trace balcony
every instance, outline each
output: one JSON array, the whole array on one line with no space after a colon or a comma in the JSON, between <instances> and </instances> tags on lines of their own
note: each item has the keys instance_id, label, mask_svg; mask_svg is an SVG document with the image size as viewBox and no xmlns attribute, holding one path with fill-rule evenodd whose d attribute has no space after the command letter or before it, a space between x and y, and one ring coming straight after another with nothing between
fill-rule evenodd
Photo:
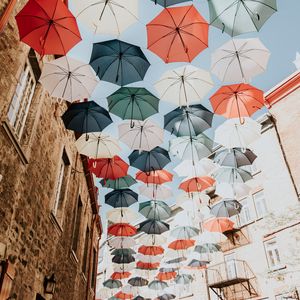
<instances>
[{"instance_id":1,"label":"balcony","mask_svg":"<svg viewBox=\"0 0 300 300\"><path fill-rule=\"evenodd\" d=\"M235 249L242 246L249 244L250 242L249 234L248 233L247 228L243 227L239 227L241 228L235 228L229 231L224 232L224 235L226 235L228 239L220 244L222 251L223 252L224 252Z\"/></svg>"}]
</instances>

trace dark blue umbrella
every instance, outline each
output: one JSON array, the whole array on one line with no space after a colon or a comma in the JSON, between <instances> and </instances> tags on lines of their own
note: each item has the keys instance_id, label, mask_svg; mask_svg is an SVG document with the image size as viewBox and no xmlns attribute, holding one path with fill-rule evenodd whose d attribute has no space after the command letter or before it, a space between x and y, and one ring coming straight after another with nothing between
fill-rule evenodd
<instances>
[{"instance_id":1,"label":"dark blue umbrella","mask_svg":"<svg viewBox=\"0 0 300 300\"><path fill-rule=\"evenodd\" d=\"M138 201L138 194L133 191L129 189L117 189L105 195L105 203L115 208L120 207L128 207Z\"/></svg>"},{"instance_id":2,"label":"dark blue umbrella","mask_svg":"<svg viewBox=\"0 0 300 300\"><path fill-rule=\"evenodd\" d=\"M150 0L152 1L156 4L158 4L164 7L166 7L181 3L190 1L192 0Z\"/></svg>"},{"instance_id":3,"label":"dark blue umbrella","mask_svg":"<svg viewBox=\"0 0 300 300\"><path fill-rule=\"evenodd\" d=\"M131 263L135 261L135 258L131 255L127 254L129 255L123 254L125 255L116 255L112 258L112 262L114 263L121 264L127 264Z\"/></svg>"},{"instance_id":4,"label":"dark blue umbrella","mask_svg":"<svg viewBox=\"0 0 300 300\"><path fill-rule=\"evenodd\" d=\"M116 40L110 40L93 44L93 48L90 63L93 68L100 79L106 81L123 86L131 83L143 80L146 73L150 65L149 62L140 48L140 47L114 39Z\"/></svg>"}]
</instances>

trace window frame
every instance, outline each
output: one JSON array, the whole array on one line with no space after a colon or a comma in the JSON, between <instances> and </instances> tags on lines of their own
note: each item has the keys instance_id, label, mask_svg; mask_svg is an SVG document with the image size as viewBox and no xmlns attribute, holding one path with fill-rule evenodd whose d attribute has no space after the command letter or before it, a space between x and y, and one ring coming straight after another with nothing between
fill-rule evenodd
<instances>
[{"instance_id":1,"label":"window frame","mask_svg":"<svg viewBox=\"0 0 300 300\"><path fill-rule=\"evenodd\" d=\"M266 216L268 213L269 212L268 207L265 196L264 191L263 189L260 190L252 194L253 201L256 214L257 219L260 219ZM261 214L259 214L258 210L257 199L255 198L257 194L258 195L261 194L264 196L259 200L263 200L264 204L264 209L265 211Z\"/></svg>"},{"instance_id":2,"label":"window frame","mask_svg":"<svg viewBox=\"0 0 300 300\"><path fill-rule=\"evenodd\" d=\"M245 226L253 222L254 220L254 219L251 213L251 205L250 200L252 200L252 199L251 195L248 196L239 201L242 205L242 209L239 215L239 221L241 226ZM245 215L245 213L244 215L245 207L247 208L249 215L249 219L245 220L244 218L245 222L242 221ZM245 202L247 202L246 204L245 206Z\"/></svg>"},{"instance_id":3,"label":"window frame","mask_svg":"<svg viewBox=\"0 0 300 300\"><path fill-rule=\"evenodd\" d=\"M276 238L271 239L266 241L264 241L264 248L266 256L267 263L269 268L271 271L275 271L279 269L284 268L284 266L281 261L280 253L278 245ZM268 245L272 244L275 244L275 247L271 248L271 250L273 257L271 258L270 254L269 256L270 248L268 248ZM279 260L277 262L276 264L275 258ZM272 260L274 261L274 265L272 264ZM275 248L275 253L274 251Z\"/></svg>"}]
</instances>

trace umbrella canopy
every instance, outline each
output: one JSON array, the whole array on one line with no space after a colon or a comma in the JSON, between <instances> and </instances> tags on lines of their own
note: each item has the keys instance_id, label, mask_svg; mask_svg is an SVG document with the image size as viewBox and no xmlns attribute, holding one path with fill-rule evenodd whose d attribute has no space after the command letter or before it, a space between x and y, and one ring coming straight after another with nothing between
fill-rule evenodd
<instances>
[{"instance_id":1,"label":"umbrella canopy","mask_svg":"<svg viewBox=\"0 0 300 300\"><path fill-rule=\"evenodd\" d=\"M108 112L103 108L97 104L93 101L89 101L91 102L74 103L69 106L67 111L63 114L62 119L64 123L66 128L74 131L79 133L100 132L110 124L113 122Z\"/></svg>"},{"instance_id":2,"label":"umbrella canopy","mask_svg":"<svg viewBox=\"0 0 300 300\"><path fill-rule=\"evenodd\" d=\"M114 223L130 223L135 221L140 218L139 214L138 214L134 211L130 209L125 207L120 207L122 208L115 208L112 210L106 213L107 219Z\"/></svg>"},{"instance_id":3,"label":"umbrella canopy","mask_svg":"<svg viewBox=\"0 0 300 300\"><path fill-rule=\"evenodd\" d=\"M227 148L232 148L239 147L245 149L247 147L261 136L261 125L257 122L249 118L244 118L243 124L240 124L240 119L231 119L226 121L215 130L215 142L220 144Z\"/></svg>"},{"instance_id":4,"label":"umbrella canopy","mask_svg":"<svg viewBox=\"0 0 300 300\"><path fill-rule=\"evenodd\" d=\"M144 172L148 172L158 170L162 170L167 164L171 162L168 151L160 147L156 147L150 151L143 151L141 152L137 150L133 151L129 156L130 165Z\"/></svg>"},{"instance_id":5,"label":"umbrella canopy","mask_svg":"<svg viewBox=\"0 0 300 300\"><path fill-rule=\"evenodd\" d=\"M177 272L173 271L169 272L160 272L156 275L156 279L158 279L160 281L170 280L174 279L177 275Z\"/></svg>"},{"instance_id":6,"label":"umbrella canopy","mask_svg":"<svg viewBox=\"0 0 300 300\"><path fill-rule=\"evenodd\" d=\"M141 223L140 224L139 230L148 234L161 234L169 230L169 226L167 223L157 220L153 219L149 219Z\"/></svg>"},{"instance_id":7,"label":"umbrella canopy","mask_svg":"<svg viewBox=\"0 0 300 300\"><path fill-rule=\"evenodd\" d=\"M129 264L112 264L113 266L113 271L116 272L127 272L132 271L135 267L135 263L131 263Z\"/></svg>"},{"instance_id":8,"label":"umbrella canopy","mask_svg":"<svg viewBox=\"0 0 300 300\"><path fill-rule=\"evenodd\" d=\"M227 183L232 184L239 183L243 183L252 179L253 177L250 173L242 169L237 168L225 167L221 167L213 173L213 176L218 183Z\"/></svg>"},{"instance_id":9,"label":"umbrella canopy","mask_svg":"<svg viewBox=\"0 0 300 300\"><path fill-rule=\"evenodd\" d=\"M212 54L211 71L213 73L223 82L248 82L257 75L266 71L270 55L270 51L264 46L260 40L256 38L250 39L232 39L223 45Z\"/></svg>"},{"instance_id":10,"label":"umbrella canopy","mask_svg":"<svg viewBox=\"0 0 300 300\"><path fill-rule=\"evenodd\" d=\"M157 290L162 290L168 287L168 284L166 282L157 280L153 280L153 281L149 283L148 287L150 288L148 289Z\"/></svg>"},{"instance_id":11,"label":"umbrella canopy","mask_svg":"<svg viewBox=\"0 0 300 300\"><path fill-rule=\"evenodd\" d=\"M159 246L165 243L166 242L166 238L165 237L161 235L145 234L139 238L139 243L145 246ZM144 252L143 254L145 254Z\"/></svg>"},{"instance_id":12,"label":"umbrella canopy","mask_svg":"<svg viewBox=\"0 0 300 300\"><path fill-rule=\"evenodd\" d=\"M177 257L179 258L171 259L166 261L166 264L171 265L175 264L176 265L178 266L181 262L185 261L188 259L185 257Z\"/></svg>"},{"instance_id":13,"label":"umbrella canopy","mask_svg":"<svg viewBox=\"0 0 300 300\"><path fill-rule=\"evenodd\" d=\"M208 176L203 176L201 177L194 177L190 179L184 181L180 184L179 189L181 189L188 193L193 192L201 192L211 187L215 184L215 180L212 178Z\"/></svg>"},{"instance_id":14,"label":"umbrella canopy","mask_svg":"<svg viewBox=\"0 0 300 300\"><path fill-rule=\"evenodd\" d=\"M122 287L122 282L118 280L109 279L103 282L103 286L108 288L113 289Z\"/></svg>"},{"instance_id":15,"label":"umbrella canopy","mask_svg":"<svg viewBox=\"0 0 300 300\"><path fill-rule=\"evenodd\" d=\"M241 199L245 197L250 194L251 188L247 184L243 183L236 183L236 182L233 184L225 183L221 183L217 184L216 188L215 193L216 194L224 198L232 198Z\"/></svg>"},{"instance_id":16,"label":"umbrella canopy","mask_svg":"<svg viewBox=\"0 0 300 300\"><path fill-rule=\"evenodd\" d=\"M171 182L173 179L173 174L172 174L165 170L154 170L156 171L151 171L148 173L147 173L140 171L136 174L136 179L143 182L147 184L154 184L159 185L167 182Z\"/></svg>"},{"instance_id":17,"label":"umbrella canopy","mask_svg":"<svg viewBox=\"0 0 300 300\"><path fill-rule=\"evenodd\" d=\"M130 248L122 248L120 249L116 249L112 251L111 255L118 255L116 256L125 255L132 255L137 253L132 249Z\"/></svg>"},{"instance_id":18,"label":"umbrella canopy","mask_svg":"<svg viewBox=\"0 0 300 300\"><path fill-rule=\"evenodd\" d=\"M150 255L146 255L139 253L138 253L136 257L139 261L150 263L154 263L161 262L161 261L163 258L163 256L159 255L154 256Z\"/></svg>"},{"instance_id":19,"label":"umbrella canopy","mask_svg":"<svg viewBox=\"0 0 300 300\"><path fill-rule=\"evenodd\" d=\"M150 0L152 1L156 4L158 4L164 7L166 7L181 3L189 1L190 0Z\"/></svg>"},{"instance_id":20,"label":"umbrella canopy","mask_svg":"<svg viewBox=\"0 0 300 300\"><path fill-rule=\"evenodd\" d=\"M236 215L240 213L242 208L242 206L237 200L227 199L222 199L222 200L218 202L212 206L210 212L211 214L216 216L217 217L226 217L228 218Z\"/></svg>"},{"instance_id":21,"label":"umbrella canopy","mask_svg":"<svg viewBox=\"0 0 300 300\"><path fill-rule=\"evenodd\" d=\"M118 40L111 40L93 44L93 48L90 61L90 64L93 68L101 80L110 82L122 86L131 83L143 80L146 73L150 65L149 62L140 48L140 47Z\"/></svg>"},{"instance_id":22,"label":"umbrella canopy","mask_svg":"<svg viewBox=\"0 0 300 300\"><path fill-rule=\"evenodd\" d=\"M148 219L160 220L164 220L169 218L171 215L171 211L170 207L164 202L162 201L150 200L152 201L143 202L139 204L139 211L142 215Z\"/></svg>"},{"instance_id":23,"label":"umbrella canopy","mask_svg":"<svg viewBox=\"0 0 300 300\"><path fill-rule=\"evenodd\" d=\"M213 113L200 104L196 104L194 105L178 107L164 116L164 128L173 134L177 136L195 136L200 134L211 127L213 118Z\"/></svg>"},{"instance_id":24,"label":"umbrella canopy","mask_svg":"<svg viewBox=\"0 0 300 300\"><path fill-rule=\"evenodd\" d=\"M174 299L177 297L173 294L168 294L166 293L162 295L157 297L156 300L169 300Z\"/></svg>"},{"instance_id":25,"label":"umbrella canopy","mask_svg":"<svg viewBox=\"0 0 300 300\"><path fill-rule=\"evenodd\" d=\"M75 18L64 3L59 0L48 1L46 0L30 0L16 16L16 20L19 30L20 40L28 45L41 55L65 55L72 48L81 41L80 33Z\"/></svg>"},{"instance_id":26,"label":"umbrella canopy","mask_svg":"<svg viewBox=\"0 0 300 300\"><path fill-rule=\"evenodd\" d=\"M202 245L196 245L194 249L194 252L196 252L200 254L211 253L217 252L221 251L221 247L217 244L211 243L206 243Z\"/></svg>"},{"instance_id":27,"label":"umbrella canopy","mask_svg":"<svg viewBox=\"0 0 300 300\"><path fill-rule=\"evenodd\" d=\"M235 148L231 149L225 149L221 150L216 153L213 161L221 166L223 166L235 168L239 168L245 166L252 165L252 163L256 160L257 156L250 150L248 149Z\"/></svg>"},{"instance_id":28,"label":"umbrella canopy","mask_svg":"<svg viewBox=\"0 0 300 300\"><path fill-rule=\"evenodd\" d=\"M168 248L175 250L185 250L189 248L194 246L195 242L195 240L183 240L179 239L181 240L176 240L172 242L168 245Z\"/></svg>"},{"instance_id":29,"label":"umbrella canopy","mask_svg":"<svg viewBox=\"0 0 300 300\"><path fill-rule=\"evenodd\" d=\"M88 166L90 171L98 178L104 178L104 180L109 179L114 180L121 177L126 176L129 166L123 159L118 156L113 156L115 157L109 158L89 159L88 162Z\"/></svg>"},{"instance_id":30,"label":"umbrella canopy","mask_svg":"<svg viewBox=\"0 0 300 300\"><path fill-rule=\"evenodd\" d=\"M217 232L221 233L232 230L234 227L234 221L233 223L230 219L223 217L218 217L220 218L215 218L208 220L203 223L203 228L211 232Z\"/></svg>"},{"instance_id":31,"label":"umbrella canopy","mask_svg":"<svg viewBox=\"0 0 300 300\"><path fill-rule=\"evenodd\" d=\"M199 229L196 228L191 226L181 226L174 228L171 232L171 236L172 236L177 239L186 240L188 240L195 236L197 236L199 233Z\"/></svg>"},{"instance_id":32,"label":"umbrella canopy","mask_svg":"<svg viewBox=\"0 0 300 300\"><path fill-rule=\"evenodd\" d=\"M108 243L109 246L117 249L128 248L134 247L136 244L135 240L133 238L129 237L116 237L114 238L109 240Z\"/></svg>"},{"instance_id":33,"label":"umbrella canopy","mask_svg":"<svg viewBox=\"0 0 300 300\"><path fill-rule=\"evenodd\" d=\"M134 295L138 293L138 287L136 287L132 286L128 284L124 286L123 286L121 290L123 293L130 294Z\"/></svg>"},{"instance_id":34,"label":"umbrella canopy","mask_svg":"<svg viewBox=\"0 0 300 300\"><path fill-rule=\"evenodd\" d=\"M150 300L152 299L142 297L142 296L139 295L137 296L132 300Z\"/></svg>"},{"instance_id":35,"label":"umbrella canopy","mask_svg":"<svg viewBox=\"0 0 300 300\"><path fill-rule=\"evenodd\" d=\"M204 70L195 67L191 65L186 66L167 71L168 72L164 73L158 82L156 82L155 87L158 92L160 99L171 102L180 107L184 106L188 106L191 104L199 103L206 95L210 91L214 84L211 78L210 73Z\"/></svg>"},{"instance_id":36,"label":"umbrella canopy","mask_svg":"<svg viewBox=\"0 0 300 300\"><path fill-rule=\"evenodd\" d=\"M79 153L95 159L100 158L111 158L118 154L122 150L119 146L117 141L109 136L109 135L97 132L93 132L88 135L88 141L85 135L81 135L75 143L75 145Z\"/></svg>"},{"instance_id":37,"label":"umbrella canopy","mask_svg":"<svg viewBox=\"0 0 300 300\"><path fill-rule=\"evenodd\" d=\"M137 183L137 181L130 175L125 175L127 176L120 177L116 179L102 179L100 182L103 187L114 189L126 189L133 185Z\"/></svg>"},{"instance_id":38,"label":"umbrella canopy","mask_svg":"<svg viewBox=\"0 0 300 300\"><path fill-rule=\"evenodd\" d=\"M256 88L248 84L234 84L221 87L217 92L210 97L210 101L215 113L223 116L227 118L239 118L242 125L244 121L243 117L249 117L259 109L264 106L264 98L263 91Z\"/></svg>"},{"instance_id":39,"label":"umbrella canopy","mask_svg":"<svg viewBox=\"0 0 300 300\"><path fill-rule=\"evenodd\" d=\"M192 275L188 274L179 274L181 275L177 275L175 279L176 284L186 285L191 283L194 279L193 279Z\"/></svg>"},{"instance_id":40,"label":"umbrella canopy","mask_svg":"<svg viewBox=\"0 0 300 300\"><path fill-rule=\"evenodd\" d=\"M133 0L129 2L125 0L109 0L105 1L91 0L84 1L78 0L74 0L72 3L73 11L77 19L90 27L95 34L119 35L130 26L135 23L138 19L138 0Z\"/></svg>"},{"instance_id":41,"label":"umbrella canopy","mask_svg":"<svg viewBox=\"0 0 300 300\"><path fill-rule=\"evenodd\" d=\"M192 137L188 136L178 137L169 141L169 150L170 154L177 157L182 160L186 160L186 159L194 161L194 162L208 156L212 153L213 141L203 134L198 134L200 135Z\"/></svg>"},{"instance_id":42,"label":"umbrella canopy","mask_svg":"<svg viewBox=\"0 0 300 300\"><path fill-rule=\"evenodd\" d=\"M116 298L119 299L133 299L133 294L131 294L125 293L121 291L116 294L115 295Z\"/></svg>"},{"instance_id":43,"label":"umbrella canopy","mask_svg":"<svg viewBox=\"0 0 300 300\"><path fill-rule=\"evenodd\" d=\"M147 263L139 261L136 265L137 269L155 270L158 269L158 268L160 264L159 262L157 263Z\"/></svg>"},{"instance_id":44,"label":"umbrella canopy","mask_svg":"<svg viewBox=\"0 0 300 300\"><path fill-rule=\"evenodd\" d=\"M196 239L198 244L201 245L208 243L213 243L215 244L220 243L226 240L227 238L225 235L219 232L203 231Z\"/></svg>"},{"instance_id":45,"label":"umbrella canopy","mask_svg":"<svg viewBox=\"0 0 300 300\"><path fill-rule=\"evenodd\" d=\"M131 128L134 128L135 124L132 120L140 120L142 121L149 117L158 112L159 104L159 99L152 94L144 88L126 87L122 87L107 98L109 109L110 112L118 116L123 119L127 119L131 120L130 125Z\"/></svg>"},{"instance_id":46,"label":"umbrella canopy","mask_svg":"<svg viewBox=\"0 0 300 300\"><path fill-rule=\"evenodd\" d=\"M111 192L105 195L105 203L115 208L120 207L128 207L138 201L138 194L133 191L129 189L121 189L117 190L114 190Z\"/></svg>"},{"instance_id":47,"label":"umbrella canopy","mask_svg":"<svg viewBox=\"0 0 300 300\"><path fill-rule=\"evenodd\" d=\"M149 281L148 283L148 280L141 277L134 277L130 279L129 278L128 282L130 285L135 286L141 287L144 286L148 285Z\"/></svg>"},{"instance_id":48,"label":"umbrella canopy","mask_svg":"<svg viewBox=\"0 0 300 300\"><path fill-rule=\"evenodd\" d=\"M118 279L120 280L128 278L132 275L131 274L130 272L115 272L109 277L112 279Z\"/></svg>"},{"instance_id":49,"label":"umbrella canopy","mask_svg":"<svg viewBox=\"0 0 300 300\"><path fill-rule=\"evenodd\" d=\"M165 200L172 197L173 196L172 189L169 187L165 185L149 184L147 185L143 185L139 186L139 194L151 199L160 200Z\"/></svg>"},{"instance_id":50,"label":"umbrella canopy","mask_svg":"<svg viewBox=\"0 0 300 300\"><path fill-rule=\"evenodd\" d=\"M147 25L148 49L152 51L167 63L176 62L190 62L201 52L208 47L208 29L209 25L203 17L199 13L193 5L189 6L184 6L164 9L160 14L149 23Z\"/></svg>"},{"instance_id":51,"label":"umbrella canopy","mask_svg":"<svg viewBox=\"0 0 300 300\"><path fill-rule=\"evenodd\" d=\"M116 236L132 236L136 234L137 232L136 228L133 226L129 224L125 223L117 223L108 227L108 234Z\"/></svg>"},{"instance_id":52,"label":"umbrella canopy","mask_svg":"<svg viewBox=\"0 0 300 300\"><path fill-rule=\"evenodd\" d=\"M236 36L244 33L253 32L259 31L263 25L269 18L274 13L277 11L276 0L263 0L259 1L249 0L240 1L234 0L229 0L225 1L221 0L208 0L210 15L210 24L218 28L227 33L231 36Z\"/></svg>"},{"instance_id":53,"label":"umbrella canopy","mask_svg":"<svg viewBox=\"0 0 300 300\"><path fill-rule=\"evenodd\" d=\"M202 261L194 259L192 261L188 263L188 268L195 269L205 269L207 266L209 262L207 261Z\"/></svg>"},{"instance_id":54,"label":"umbrella canopy","mask_svg":"<svg viewBox=\"0 0 300 300\"><path fill-rule=\"evenodd\" d=\"M142 121L134 120L132 122L134 124L133 128L131 122L122 123L118 126L119 132L119 139L129 147L130 149L142 151L150 151L163 143L164 134L164 130L155 123L149 120Z\"/></svg>"},{"instance_id":55,"label":"umbrella canopy","mask_svg":"<svg viewBox=\"0 0 300 300\"><path fill-rule=\"evenodd\" d=\"M135 261L135 258L131 255L117 255L113 257L112 260L113 263L122 264L126 264L131 263Z\"/></svg>"}]
</instances>

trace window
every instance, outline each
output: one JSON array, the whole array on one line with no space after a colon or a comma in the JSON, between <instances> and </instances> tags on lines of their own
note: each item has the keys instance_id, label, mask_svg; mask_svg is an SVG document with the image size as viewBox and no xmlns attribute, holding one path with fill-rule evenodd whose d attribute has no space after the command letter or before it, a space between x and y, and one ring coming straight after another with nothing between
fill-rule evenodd
<instances>
[{"instance_id":1,"label":"window","mask_svg":"<svg viewBox=\"0 0 300 300\"><path fill-rule=\"evenodd\" d=\"M258 219L259 218L261 218L265 216L268 212L268 211L265 198L264 196L264 192L262 191L260 191L253 195L253 197L255 206Z\"/></svg>"},{"instance_id":2,"label":"window","mask_svg":"<svg viewBox=\"0 0 300 300\"><path fill-rule=\"evenodd\" d=\"M278 268L282 266L281 264L279 252L277 244L278 243L274 240L273 240L265 243L265 247L267 258L268 263L270 268L273 269L274 269Z\"/></svg>"},{"instance_id":3,"label":"window","mask_svg":"<svg viewBox=\"0 0 300 300\"><path fill-rule=\"evenodd\" d=\"M92 266L91 283L91 287L94 288L96 284L97 267L97 252L95 248L93 248L93 257Z\"/></svg>"},{"instance_id":4,"label":"window","mask_svg":"<svg viewBox=\"0 0 300 300\"><path fill-rule=\"evenodd\" d=\"M251 206L250 199L249 197L248 197L240 201L242 205L242 209L239 216L240 216L240 221L241 225L245 225L251 222L252 220Z\"/></svg>"},{"instance_id":5,"label":"window","mask_svg":"<svg viewBox=\"0 0 300 300\"><path fill-rule=\"evenodd\" d=\"M86 276L88 269L88 262L87 264L88 258L89 241L90 235L88 226L86 230L85 240L84 251L83 256L82 267L82 271Z\"/></svg>"},{"instance_id":6,"label":"window","mask_svg":"<svg viewBox=\"0 0 300 300\"><path fill-rule=\"evenodd\" d=\"M10 124L14 130L17 137L20 140L24 129L26 120L36 85L36 80L30 63L28 59L27 59L21 74L16 88L15 93L10 104L7 116Z\"/></svg>"},{"instance_id":7,"label":"window","mask_svg":"<svg viewBox=\"0 0 300 300\"><path fill-rule=\"evenodd\" d=\"M77 207L75 213L75 219L73 235L72 244L72 249L76 254L79 242L80 229L82 210L82 203L81 198L82 197L78 196Z\"/></svg>"}]
</instances>

